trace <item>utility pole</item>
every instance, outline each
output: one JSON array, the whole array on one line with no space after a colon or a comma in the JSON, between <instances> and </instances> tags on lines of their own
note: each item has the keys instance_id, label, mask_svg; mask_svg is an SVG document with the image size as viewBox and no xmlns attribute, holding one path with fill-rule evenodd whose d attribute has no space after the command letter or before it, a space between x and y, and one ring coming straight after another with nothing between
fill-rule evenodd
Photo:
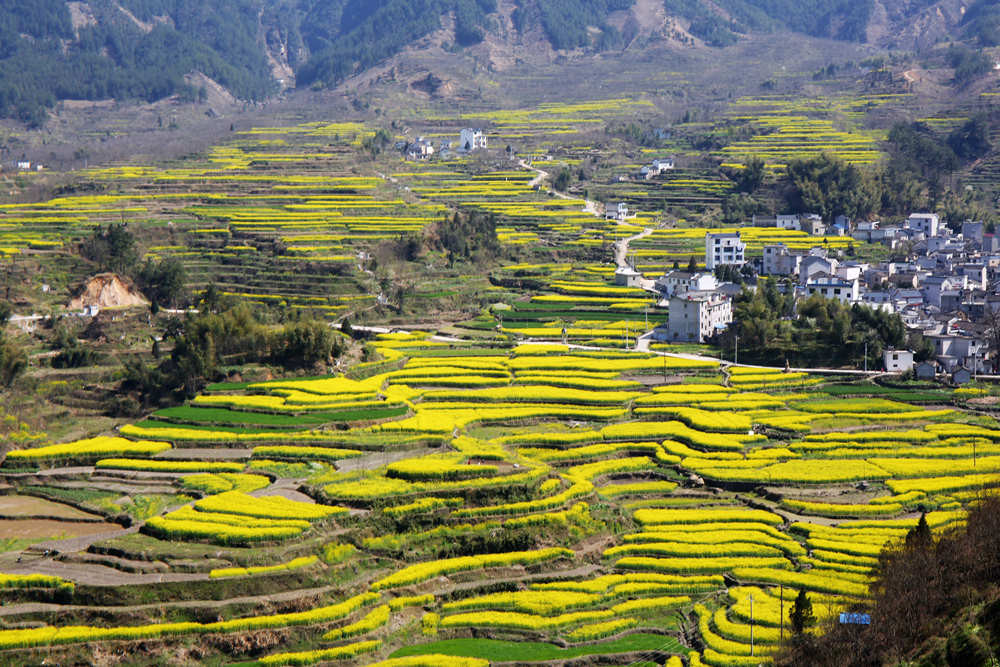
<instances>
[{"instance_id":1,"label":"utility pole","mask_svg":"<svg viewBox=\"0 0 1000 667\"><path fill-rule=\"evenodd\" d=\"M754 657L754 627L753 604L753 595L751 592L749 597L750 605L750 651L751 651L750 655Z\"/></svg>"},{"instance_id":2,"label":"utility pole","mask_svg":"<svg viewBox=\"0 0 1000 667\"><path fill-rule=\"evenodd\" d=\"M865 343L864 350L865 350L864 355L864 370L866 374L868 369L867 363L868 361L867 357L868 347L868 345L867 340Z\"/></svg>"},{"instance_id":3,"label":"utility pole","mask_svg":"<svg viewBox=\"0 0 1000 667\"><path fill-rule=\"evenodd\" d=\"M739 334L735 335L734 359L734 365L738 365L738 343L739 339L738 335Z\"/></svg>"}]
</instances>

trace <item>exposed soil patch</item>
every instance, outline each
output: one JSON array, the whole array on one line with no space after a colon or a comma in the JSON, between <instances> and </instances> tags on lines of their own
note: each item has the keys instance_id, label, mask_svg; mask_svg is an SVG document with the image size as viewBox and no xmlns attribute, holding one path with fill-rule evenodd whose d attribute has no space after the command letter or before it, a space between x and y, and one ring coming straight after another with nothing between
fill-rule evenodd
<instances>
[{"instance_id":1,"label":"exposed soil patch","mask_svg":"<svg viewBox=\"0 0 1000 667\"><path fill-rule=\"evenodd\" d=\"M97 274L88 280L71 300L67 307L71 310L79 310L87 307L94 306L101 308L142 306L148 306L149 302L139 293L134 286L113 273Z\"/></svg>"}]
</instances>

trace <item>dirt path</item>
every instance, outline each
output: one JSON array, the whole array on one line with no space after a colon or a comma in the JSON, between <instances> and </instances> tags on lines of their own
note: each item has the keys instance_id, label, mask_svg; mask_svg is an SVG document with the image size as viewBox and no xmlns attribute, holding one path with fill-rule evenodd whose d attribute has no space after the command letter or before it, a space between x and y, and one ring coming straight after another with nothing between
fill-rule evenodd
<instances>
[{"instance_id":1,"label":"dirt path","mask_svg":"<svg viewBox=\"0 0 1000 667\"><path fill-rule=\"evenodd\" d=\"M439 452L440 448L427 448L412 450L379 452L364 456L341 460L336 462L337 471L344 472L363 470L373 470L394 462L409 458L420 457Z\"/></svg>"},{"instance_id":2,"label":"dirt path","mask_svg":"<svg viewBox=\"0 0 1000 667\"><path fill-rule=\"evenodd\" d=\"M549 178L550 174L545 171L532 166L522 159L518 164L523 168L536 173L536 177L529 182L529 187L533 188L541 185L546 178ZM596 217L600 216L597 203L588 199L584 199L584 211L589 213ZM574 201L580 199L576 197L551 189L547 191L559 199Z\"/></svg>"}]
</instances>

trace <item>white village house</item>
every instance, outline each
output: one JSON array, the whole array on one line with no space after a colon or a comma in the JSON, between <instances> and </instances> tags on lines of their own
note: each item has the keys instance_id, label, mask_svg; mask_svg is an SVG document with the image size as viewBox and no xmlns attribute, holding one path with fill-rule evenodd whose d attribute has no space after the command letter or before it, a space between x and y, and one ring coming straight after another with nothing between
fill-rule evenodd
<instances>
[{"instance_id":1,"label":"white village house","mask_svg":"<svg viewBox=\"0 0 1000 667\"><path fill-rule=\"evenodd\" d=\"M669 313L667 325L668 341L702 343L725 329L733 320L732 300L727 296L718 292L698 292L691 291L676 294L670 298Z\"/></svg>"},{"instance_id":2,"label":"white village house","mask_svg":"<svg viewBox=\"0 0 1000 667\"><path fill-rule=\"evenodd\" d=\"M706 269L712 271L718 266L728 264L739 266L745 265L745 245L741 239L740 232L706 233Z\"/></svg>"},{"instance_id":3,"label":"white village house","mask_svg":"<svg viewBox=\"0 0 1000 667\"><path fill-rule=\"evenodd\" d=\"M488 144L487 137L482 129L474 128L466 128L461 130L458 148L459 152L469 152L487 148Z\"/></svg>"}]
</instances>

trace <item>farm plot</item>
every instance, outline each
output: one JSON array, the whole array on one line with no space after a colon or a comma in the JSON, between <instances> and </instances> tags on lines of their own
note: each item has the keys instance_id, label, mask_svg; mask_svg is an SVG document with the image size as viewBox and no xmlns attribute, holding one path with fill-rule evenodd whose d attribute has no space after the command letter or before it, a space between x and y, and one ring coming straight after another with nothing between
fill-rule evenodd
<instances>
[{"instance_id":1,"label":"farm plot","mask_svg":"<svg viewBox=\"0 0 1000 667\"><path fill-rule=\"evenodd\" d=\"M158 636L169 643L189 635L302 625L300 651L267 659L307 661L364 650L384 658L400 648L405 628L415 628L427 643L406 649L412 655L444 649L473 657L460 640L473 632L508 641L565 642L573 650L615 651L656 633L665 658L685 652L676 639L675 613L694 612L705 649L698 659L707 664L730 664L750 657L748 605L755 604L755 659L766 660L781 638L790 600L804 589L821 617L866 599L868 578L885 543L903 538L924 511L930 527L942 531L962 520L962 510L981 490L1000 485L1000 467L991 448L1000 438L996 424L952 410L928 410L899 401L844 398L788 386L810 387L811 377L733 368L726 386L712 364L618 352L584 353L559 344L530 344L445 355L420 333L380 335L373 349L397 361L395 367L358 379L334 377L228 385L198 396L189 407L159 415L178 422L122 429L121 453L147 437L166 444L199 439L200 444L223 450L254 442L253 457L230 470L182 471L172 461L156 473L160 459L131 458L129 463L96 462L99 470L158 475L201 497L145 520L139 535L95 545L98 551L130 555L222 549L200 566L207 583L290 581L305 588L335 578L355 597L330 600L319 615L243 615L215 624L64 628L0 631L0 646L29 647ZM336 417L346 409L370 410L373 403L400 404L406 411L343 424ZM663 364L693 382L665 385L635 383L635 375L660 376ZM750 433L756 425L794 420L795 428L776 438ZM836 414L860 425L841 432L822 428ZM870 490L840 499L838 489L863 481ZM289 480L307 494L294 501L279 496ZM367 452L364 467L339 470L338 463ZM432 380L450 376L483 379L440 386ZM190 560L164 557L167 562L190 571ZM404 448L430 443L438 449L407 453ZM67 462L39 455L56 471ZM761 485L775 490L765 498L752 492ZM598 550L589 547L591 536L605 536ZM255 550L261 555L249 561L237 555ZM700 481L720 489L706 495Z\"/></svg>"}]
</instances>

